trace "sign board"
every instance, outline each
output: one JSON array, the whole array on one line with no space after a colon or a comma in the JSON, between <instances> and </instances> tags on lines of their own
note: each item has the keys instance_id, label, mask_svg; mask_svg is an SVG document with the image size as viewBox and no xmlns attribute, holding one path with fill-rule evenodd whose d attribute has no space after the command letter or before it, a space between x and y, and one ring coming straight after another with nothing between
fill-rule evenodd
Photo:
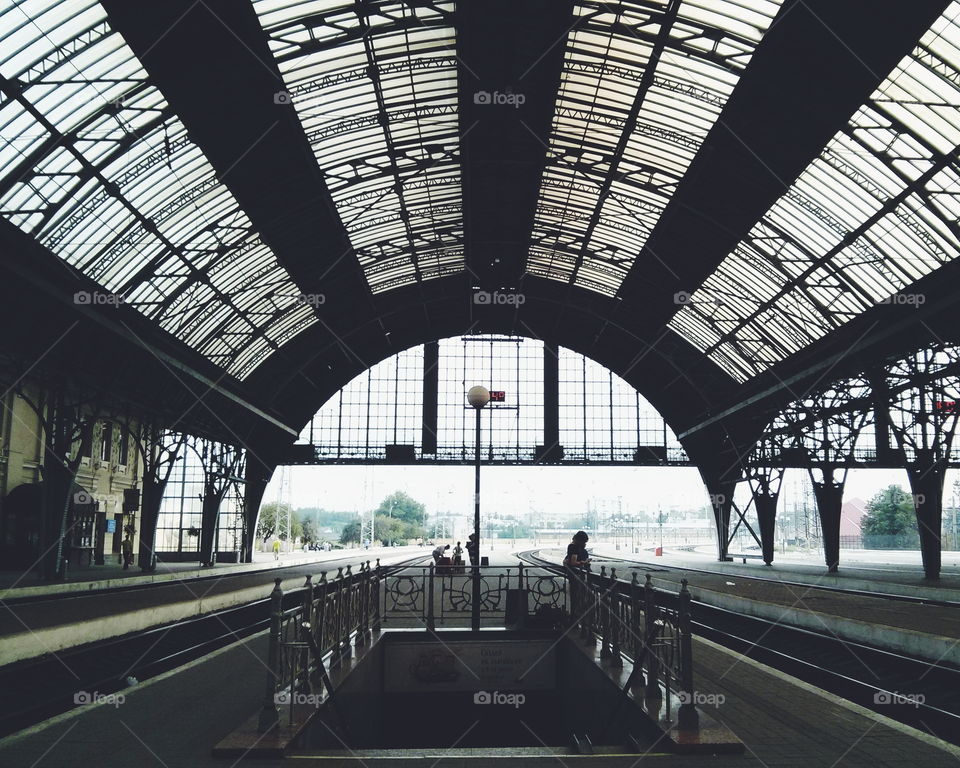
<instances>
[{"instance_id":1,"label":"sign board","mask_svg":"<svg viewBox=\"0 0 960 768\"><path fill-rule=\"evenodd\" d=\"M491 689L499 691L522 690L553 690L556 686L556 644L549 641L507 641L485 640L443 643L413 642L390 642L385 649L384 692L427 692L474 691Z\"/></svg>"},{"instance_id":2,"label":"sign board","mask_svg":"<svg viewBox=\"0 0 960 768\"><path fill-rule=\"evenodd\" d=\"M505 402L505 391L497 390L490 390L490 402Z\"/></svg>"},{"instance_id":3,"label":"sign board","mask_svg":"<svg viewBox=\"0 0 960 768\"><path fill-rule=\"evenodd\" d=\"M117 529L117 523L116 519L107 519L106 522L105 533L115 533Z\"/></svg>"}]
</instances>

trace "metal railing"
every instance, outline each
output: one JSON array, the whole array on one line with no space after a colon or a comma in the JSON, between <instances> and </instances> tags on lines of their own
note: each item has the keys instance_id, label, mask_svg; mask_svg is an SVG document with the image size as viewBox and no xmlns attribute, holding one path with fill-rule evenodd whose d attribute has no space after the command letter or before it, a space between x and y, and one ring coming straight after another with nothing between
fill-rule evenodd
<instances>
[{"instance_id":1,"label":"metal railing","mask_svg":"<svg viewBox=\"0 0 960 768\"><path fill-rule=\"evenodd\" d=\"M315 584L309 575L302 589L302 602L295 607L283 609L284 594L278 578L271 594L270 623L267 665L267 678L258 729L262 734L280 722L278 705L287 705L290 725L295 721L298 707L305 704L314 708L321 683L332 693L324 660L329 655L328 665L334 667L351 654L351 644L361 647L369 642L373 632L380 629L380 601L381 567L371 568L368 560L355 574L349 564L346 569L340 568L333 579L327 580L325 571Z\"/></svg>"},{"instance_id":2,"label":"metal railing","mask_svg":"<svg viewBox=\"0 0 960 768\"><path fill-rule=\"evenodd\" d=\"M523 590L526 594L526 613L538 615L546 606L563 612L568 609L566 576L522 565L512 567L485 566L411 567L398 566L382 569L382 599L381 613L383 622L413 620L432 630L441 625L445 627L469 626L472 612L472 578L475 567L480 569L480 615L485 619L497 620L507 618L507 593L512 590Z\"/></svg>"},{"instance_id":3,"label":"metal railing","mask_svg":"<svg viewBox=\"0 0 960 768\"><path fill-rule=\"evenodd\" d=\"M331 669L350 656L352 647L364 647L385 622L408 620L407 626L421 626L432 633L440 623L446 627L469 626L472 606L472 565L459 570L403 566L381 567L378 561L373 569L368 561L354 574L349 566L328 581L324 572L316 583L308 575L298 604L284 610L279 578L271 594L271 615L266 684L259 723L261 733L280 723L279 705L288 707L289 724L295 723L298 706L316 707L320 685L333 694L325 662ZM666 712L671 712L672 696L679 696L679 719L681 727L695 727L690 596L685 579L678 595L654 588L648 574L642 587L635 572L630 583L618 580L614 569L601 568L599 575L587 569L550 569L520 565L515 567L481 566L481 615L490 619L508 619L508 592L519 590L520 600L512 609L526 618L540 616L547 620L541 626L564 626L587 643L600 643L600 659L614 666L622 666L625 654L634 661L634 670L627 683L648 699L666 699Z\"/></svg>"},{"instance_id":4,"label":"metal railing","mask_svg":"<svg viewBox=\"0 0 960 768\"><path fill-rule=\"evenodd\" d=\"M600 657L614 666L623 666L623 654L628 655L635 663L628 685L642 689L644 699L666 698L666 712L671 712L672 696L678 696L680 703L678 715L681 727L695 727L697 718L694 699L691 618L691 597L686 579L682 580L678 595L654 588L649 573L642 588L635 572L630 582L619 581L613 568L608 574L604 566L597 575L588 568L581 569L566 568L571 598L571 622L584 642L600 642Z\"/></svg>"}]
</instances>

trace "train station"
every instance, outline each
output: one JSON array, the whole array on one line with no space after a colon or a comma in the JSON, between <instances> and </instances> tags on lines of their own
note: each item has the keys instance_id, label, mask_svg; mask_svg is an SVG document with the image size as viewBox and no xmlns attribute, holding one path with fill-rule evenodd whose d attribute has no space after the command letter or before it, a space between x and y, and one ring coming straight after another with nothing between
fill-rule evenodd
<instances>
[{"instance_id":1,"label":"train station","mask_svg":"<svg viewBox=\"0 0 960 768\"><path fill-rule=\"evenodd\" d=\"M954 767L960 759L960 450L953 442L960 413L960 0L0 0L0 764L3 768L313 766L420 768L511 766Z\"/></svg>"}]
</instances>

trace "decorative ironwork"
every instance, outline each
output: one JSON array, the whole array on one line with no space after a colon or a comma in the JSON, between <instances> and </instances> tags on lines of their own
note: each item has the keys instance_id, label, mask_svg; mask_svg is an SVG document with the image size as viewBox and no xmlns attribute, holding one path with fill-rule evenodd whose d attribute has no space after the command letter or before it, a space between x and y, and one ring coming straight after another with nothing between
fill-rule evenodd
<instances>
[{"instance_id":1,"label":"decorative ironwork","mask_svg":"<svg viewBox=\"0 0 960 768\"><path fill-rule=\"evenodd\" d=\"M268 673L259 726L262 733L278 724L280 717L278 706L286 708L290 724L295 721L299 698L293 694L306 691L313 693L319 680L328 681L325 664L335 667L350 650L352 641L357 646L365 644L374 630L379 628L380 618L379 610L381 570L379 564L372 569L368 560L355 575L349 565L346 570L339 569L335 579L328 581L324 572L316 585L308 575L303 589L288 594L287 598L300 599L296 607L284 609L284 594L277 579L271 598L271 624L267 663Z\"/></svg>"}]
</instances>

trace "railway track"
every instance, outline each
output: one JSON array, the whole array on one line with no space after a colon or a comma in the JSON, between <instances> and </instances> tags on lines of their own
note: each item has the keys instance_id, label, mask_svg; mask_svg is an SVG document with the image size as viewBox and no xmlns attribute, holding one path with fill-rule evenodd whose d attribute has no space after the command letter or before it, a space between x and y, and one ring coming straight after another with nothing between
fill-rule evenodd
<instances>
[{"instance_id":1,"label":"railway track","mask_svg":"<svg viewBox=\"0 0 960 768\"><path fill-rule=\"evenodd\" d=\"M82 646L0 667L0 690L4 691L3 704L0 710L0 738L62 713L97 696L104 697L120 694L129 687L128 677L140 682L195 660L223 647L267 629L269 625L269 589L265 588L263 599L143 631ZM299 605L303 599L300 590L290 590L284 596L284 610ZM426 559L422 554L389 566L399 567L417 564ZM269 572L273 578L284 569ZM325 566L332 561L327 560L317 566Z\"/></svg>"},{"instance_id":2,"label":"railway track","mask_svg":"<svg viewBox=\"0 0 960 768\"><path fill-rule=\"evenodd\" d=\"M892 600L896 601L938 607L960 609L960 601L948 601L908 595L887 593L881 591L854 589L825 585L813 584L809 582L775 579L776 583L801 589L814 589L830 592ZM706 574L715 576L734 577L741 580L760 581L771 581L771 579L761 576L754 576L741 572L734 574L729 572L684 566L673 566L666 564L657 564L656 570L667 570ZM624 563L629 567L646 568L648 564L644 564L634 560L604 554L596 556L596 560Z\"/></svg>"},{"instance_id":3,"label":"railway track","mask_svg":"<svg viewBox=\"0 0 960 768\"><path fill-rule=\"evenodd\" d=\"M838 638L833 635L785 625L769 620L736 613L693 600L693 633L736 652L886 716L952 743L960 745L960 669L943 663L938 664ZM556 564L538 556L537 550L520 553L519 557L527 563L546 569L561 570Z\"/></svg>"}]
</instances>

